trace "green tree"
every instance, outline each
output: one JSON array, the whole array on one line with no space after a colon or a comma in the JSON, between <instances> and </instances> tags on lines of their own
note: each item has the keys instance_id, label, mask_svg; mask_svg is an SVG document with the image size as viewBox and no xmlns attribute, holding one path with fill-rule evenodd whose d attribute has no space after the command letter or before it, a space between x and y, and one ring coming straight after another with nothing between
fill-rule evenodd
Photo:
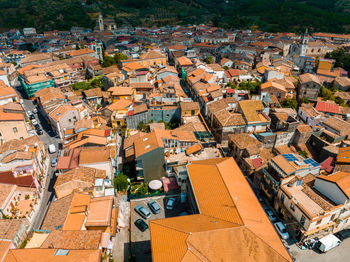
<instances>
[{"instance_id":1,"label":"green tree","mask_svg":"<svg viewBox=\"0 0 350 262\"><path fill-rule=\"evenodd\" d=\"M143 132L147 132L148 130L148 126L142 121L138 124L137 129Z\"/></svg>"},{"instance_id":2,"label":"green tree","mask_svg":"<svg viewBox=\"0 0 350 262\"><path fill-rule=\"evenodd\" d=\"M347 106L345 102L342 98L338 97L335 97L335 101L338 105L343 106Z\"/></svg>"},{"instance_id":3,"label":"green tree","mask_svg":"<svg viewBox=\"0 0 350 262\"><path fill-rule=\"evenodd\" d=\"M302 156L303 158L307 158L308 157L308 153L304 150L300 150L302 151L298 151L298 154Z\"/></svg>"},{"instance_id":4,"label":"green tree","mask_svg":"<svg viewBox=\"0 0 350 262\"><path fill-rule=\"evenodd\" d=\"M115 65L115 59L113 57L109 56L104 56L102 64L102 67L108 67L113 65L114 63Z\"/></svg>"},{"instance_id":5,"label":"green tree","mask_svg":"<svg viewBox=\"0 0 350 262\"><path fill-rule=\"evenodd\" d=\"M82 90L82 91L94 88L101 88L104 86L103 81L103 77L101 76L97 76L91 79L87 82L78 82L71 85L71 86L73 89L74 90Z\"/></svg>"},{"instance_id":6,"label":"green tree","mask_svg":"<svg viewBox=\"0 0 350 262\"><path fill-rule=\"evenodd\" d=\"M227 85L228 86L231 88L236 89L238 89L238 86L235 84L231 82L228 82Z\"/></svg>"},{"instance_id":7,"label":"green tree","mask_svg":"<svg viewBox=\"0 0 350 262\"><path fill-rule=\"evenodd\" d=\"M332 52L326 54L325 58L332 59L333 59L336 61L335 66L344 68L346 71L350 71L350 53L343 47L337 49Z\"/></svg>"},{"instance_id":8,"label":"green tree","mask_svg":"<svg viewBox=\"0 0 350 262\"><path fill-rule=\"evenodd\" d=\"M27 43L26 46L28 51L32 53L37 50L36 49L36 47L35 49L32 43Z\"/></svg>"},{"instance_id":9,"label":"green tree","mask_svg":"<svg viewBox=\"0 0 350 262\"><path fill-rule=\"evenodd\" d=\"M181 122L180 119L174 118L172 119L171 120L171 121L167 123L165 122L164 121L165 125L165 128L171 130L172 130L180 126Z\"/></svg>"},{"instance_id":10,"label":"green tree","mask_svg":"<svg viewBox=\"0 0 350 262\"><path fill-rule=\"evenodd\" d=\"M330 100L335 101L334 92L333 92L324 86L321 86L319 94L320 98L321 97L323 101Z\"/></svg>"},{"instance_id":11,"label":"green tree","mask_svg":"<svg viewBox=\"0 0 350 262\"><path fill-rule=\"evenodd\" d=\"M127 56L125 54L121 53L115 53L114 57L113 57L115 61L116 65L117 64L120 62L118 61L125 60L127 59Z\"/></svg>"},{"instance_id":12,"label":"green tree","mask_svg":"<svg viewBox=\"0 0 350 262\"><path fill-rule=\"evenodd\" d=\"M213 64L214 60L214 59L212 56L208 56L207 58L207 62L206 60L207 64Z\"/></svg>"},{"instance_id":13,"label":"green tree","mask_svg":"<svg viewBox=\"0 0 350 262\"><path fill-rule=\"evenodd\" d=\"M301 99L301 103L307 103L305 104L310 103L309 99L305 97L304 97L302 98Z\"/></svg>"},{"instance_id":14,"label":"green tree","mask_svg":"<svg viewBox=\"0 0 350 262\"><path fill-rule=\"evenodd\" d=\"M116 188L119 192L124 191L126 191L128 187L129 183L128 181L128 177L122 173L119 173L114 179L114 188Z\"/></svg>"},{"instance_id":15,"label":"green tree","mask_svg":"<svg viewBox=\"0 0 350 262\"><path fill-rule=\"evenodd\" d=\"M89 83L92 89L93 88L103 88L104 84L103 81L103 77L101 76L97 76L95 77L91 79L90 79Z\"/></svg>"},{"instance_id":16,"label":"green tree","mask_svg":"<svg viewBox=\"0 0 350 262\"><path fill-rule=\"evenodd\" d=\"M285 99L281 102L281 106L285 108L289 108L296 109L298 105L298 103L296 99L297 98L287 98Z\"/></svg>"},{"instance_id":17,"label":"green tree","mask_svg":"<svg viewBox=\"0 0 350 262\"><path fill-rule=\"evenodd\" d=\"M238 89L241 90L249 90L251 94L258 94L261 83L262 82L256 81L242 81L239 85Z\"/></svg>"},{"instance_id":18,"label":"green tree","mask_svg":"<svg viewBox=\"0 0 350 262\"><path fill-rule=\"evenodd\" d=\"M90 86L88 82L78 82L73 84L70 86L74 89L72 90L80 90L84 91L85 90L90 89Z\"/></svg>"}]
</instances>

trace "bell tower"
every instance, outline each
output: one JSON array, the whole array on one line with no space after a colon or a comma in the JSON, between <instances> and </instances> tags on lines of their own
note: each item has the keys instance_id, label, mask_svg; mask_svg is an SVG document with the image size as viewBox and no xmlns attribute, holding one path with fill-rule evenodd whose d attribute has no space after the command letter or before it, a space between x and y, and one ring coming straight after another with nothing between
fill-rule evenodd
<instances>
[{"instance_id":1,"label":"bell tower","mask_svg":"<svg viewBox=\"0 0 350 262\"><path fill-rule=\"evenodd\" d=\"M98 24L100 32L104 31L104 24L102 15L100 12L98 20Z\"/></svg>"},{"instance_id":2,"label":"bell tower","mask_svg":"<svg viewBox=\"0 0 350 262\"><path fill-rule=\"evenodd\" d=\"M309 39L308 30L306 27L306 30L304 34L301 39L301 50L300 55L305 57L306 53L308 47Z\"/></svg>"}]
</instances>

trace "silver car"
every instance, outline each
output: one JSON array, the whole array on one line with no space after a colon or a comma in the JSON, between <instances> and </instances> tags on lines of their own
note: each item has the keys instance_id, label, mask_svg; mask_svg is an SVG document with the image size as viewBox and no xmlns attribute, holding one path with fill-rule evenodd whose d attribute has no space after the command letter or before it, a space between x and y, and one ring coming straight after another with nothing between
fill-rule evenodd
<instances>
[{"instance_id":1,"label":"silver car","mask_svg":"<svg viewBox=\"0 0 350 262\"><path fill-rule=\"evenodd\" d=\"M176 200L174 199L176 198L169 198L167 202L166 209L171 210L173 210L175 205Z\"/></svg>"},{"instance_id":2,"label":"silver car","mask_svg":"<svg viewBox=\"0 0 350 262\"><path fill-rule=\"evenodd\" d=\"M289 239L289 234L286 229L286 226L281 222L278 222L274 223L274 226L277 231L281 237L281 238L285 240Z\"/></svg>"}]
</instances>

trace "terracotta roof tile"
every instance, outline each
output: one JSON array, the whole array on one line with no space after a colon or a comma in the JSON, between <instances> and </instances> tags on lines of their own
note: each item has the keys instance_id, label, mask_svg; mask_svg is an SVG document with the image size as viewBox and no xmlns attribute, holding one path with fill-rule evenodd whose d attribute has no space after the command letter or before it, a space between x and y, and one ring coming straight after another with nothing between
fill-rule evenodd
<instances>
[{"instance_id":1,"label":"terracotta roof tile","mask_svg":"<svg viewBox=\"0 0 350 262\"><path fill-rule=\"evenodd\" d=\"M97 262L101 261L102 251L98 249L99 250L68 250L68 253L65 255L57 255L58 249L42 249L34 248L32 249L10 249L4 261L5 262L35 262L39 261L44 262L83 262L81 261L90 262Z\"/></svg>"},{"instance_id":2,"label":"terracotta roof tile","mask_svg":"<svg viewBox=\"0 0 350 262\"><path fill-rule=\"evenodd\" d=\"M73 198L73 194L68 195L62 198L58 199L51 203L46 214L42 224L41 229L46 230L54 230L58 227L60 226L62 227L65 221L68 214L71 203Z\"/></svg>"},{"instance_id":3,"label":"terracotta roof tile","mask_svg":"<svg viewBox=\"0 0 350 262\"><path fill-rule=\"evenodd\" d=\"M82 250L86 249L90 250L95 249L99 249L100 244L102 235L102 231L87 230L65 231L57 230L53 230L49 235L42 244L39 248L48 248L61 249L74 250L78 249Z\"/></svg>"},{"instance_id":4,"label":"terracotta roof tile","mask_svg":"<svg viewBox=\"0 0 350 262\"><path fill-rule=\"evenodd\" d=\"M91 199L88 214L86 221L85 226L89 227L90 226L110 226L111 224L112 211L113 203L113 198L112 196L108 196L106 197L101 197L93 198Z\"/></svg>"},{"instance_id":5,"label":"terracotta roof tile","mask_svg":"<svg viewBox=\"0 0 350 262\"><path fill-rule=\"evenodd\" d=\"M131 107L132 101L125 99L121 99L107 106L106 108L110 110L111 111L116 111L124 109L127 109L130 105Z\"/></svg>"},{"instance_id":6,"label":"terracotta roof tile","mask_svg":"<svg viewBox=\"0 0 350 262\"><path fill-rule=\"evenodd\" d=\"M150 226L153 261L253 261L291 261L290 257L247 182L233 158L226 158L222 159L212 159L193 162L187 166L189 176L200 214L151 221ZM171 245L168 243L171 237Z\"/></svg>"}]
</instances>

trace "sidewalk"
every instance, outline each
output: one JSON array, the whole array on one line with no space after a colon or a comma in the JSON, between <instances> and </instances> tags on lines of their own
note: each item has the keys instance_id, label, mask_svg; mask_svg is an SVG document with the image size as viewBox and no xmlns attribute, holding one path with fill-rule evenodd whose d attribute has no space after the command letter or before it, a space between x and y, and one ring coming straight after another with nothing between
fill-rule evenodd
<instances>
[{"instance_id":1,"label":"sidewalk","mask_svg":"<svg viewBox=\"0 0 350 262\"><path fill-rule=\"evenodd\" d=\"M124 227L126 228L121 228L119 232L112 238L113 246L112 254L113 254L114 261L123 262L128 262L129 252L129 227Z\"/></svg>"}]
</instances>

